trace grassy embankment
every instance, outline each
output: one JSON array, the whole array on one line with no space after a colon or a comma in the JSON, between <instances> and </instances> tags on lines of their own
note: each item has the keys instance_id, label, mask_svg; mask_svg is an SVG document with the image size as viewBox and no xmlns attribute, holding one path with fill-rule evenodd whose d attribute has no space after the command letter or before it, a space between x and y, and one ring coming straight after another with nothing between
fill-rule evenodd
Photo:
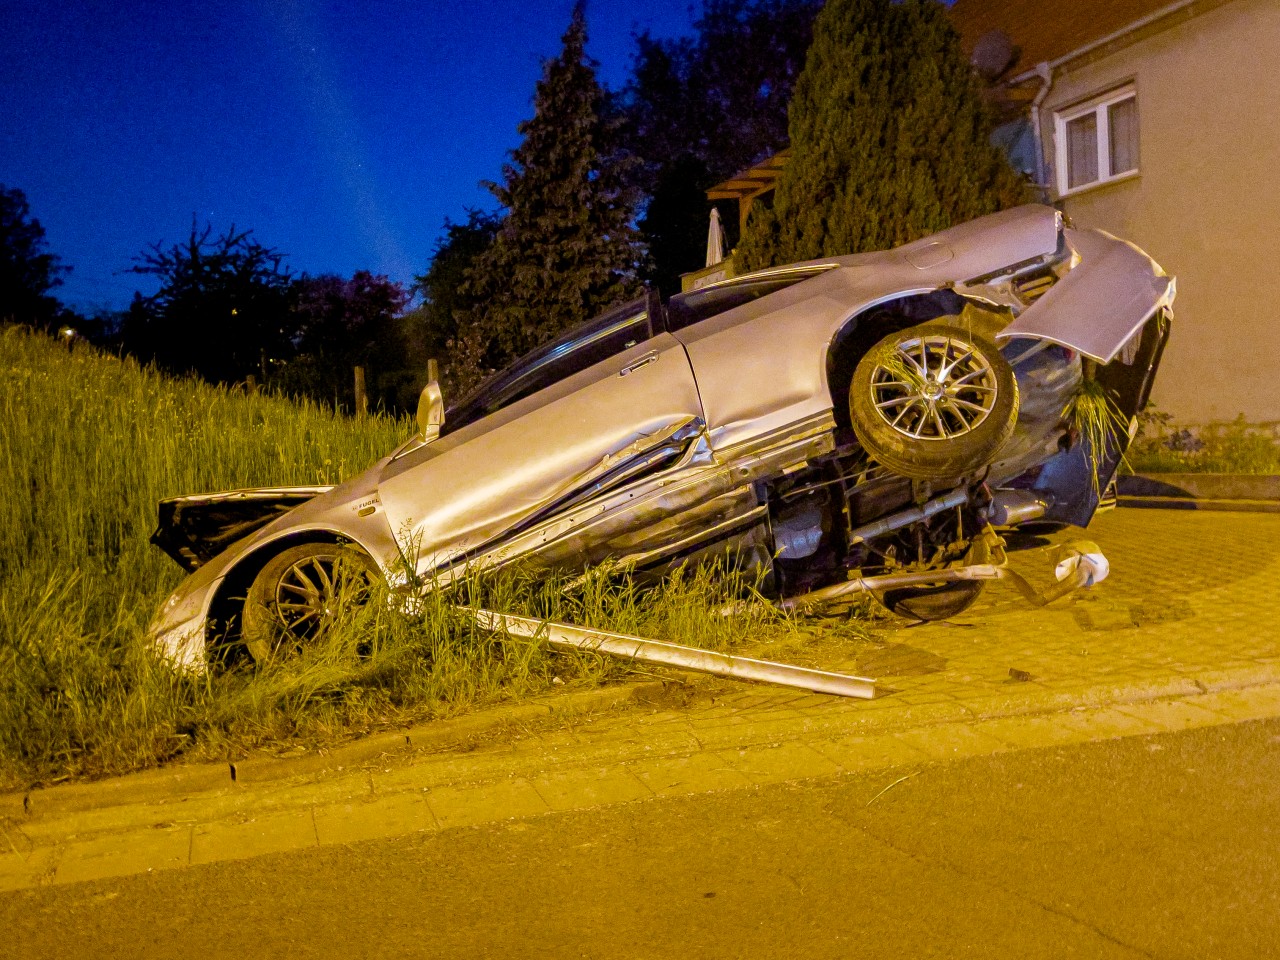
<instances>
[{"instance_id":1,"label":"grassy embankment","mask_svg":"<svg viewBox=\"0 0 1280 960\"><path fill-rule=\"evenodd\" d=\"M0 789L65 777L91 776L137 769L178 757L215 758L288 741L332 742L378 726L445 714L546 689L554 682L587 684L623 674L627 666L592 656L565 657L538 643L483 634L437 597L411 618L380 602L349 613L327 639L299 660L276 667L193 677L174 673L145 642L145 626L156 606L181 578L181 570L148 542L161 497L245 486L339 482L388 452L411 428L407 423L378 415L357 421L308 404L173 379L82 346L71 352L49 339L9 327L0 333ZM712 618L707 609L724 601L724 585L693 575L646 594L606 577L591 578L574 593L536 579L509 577L487 586L491 606L723 649L761 630L760 613Z\"/></svg>"}]
</instances>

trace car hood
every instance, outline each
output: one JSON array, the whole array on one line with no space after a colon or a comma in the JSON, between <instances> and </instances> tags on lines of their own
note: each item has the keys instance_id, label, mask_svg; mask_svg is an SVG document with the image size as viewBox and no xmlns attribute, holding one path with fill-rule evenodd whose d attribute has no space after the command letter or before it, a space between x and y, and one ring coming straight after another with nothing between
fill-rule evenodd
<instances>
[{"instance_id":1,"label":"car hood","mask_svg":"<svg viewBox=\"0 0 1280 960\"><path fill-rule=\"evenodd\" d=\"M193 572L231 545L304 503L333 489L332 485L250 488L207 494L186 495L162 500L159 505L158 526L149 541L160 548L188 572Z\"/></svg>"}]
</instances>

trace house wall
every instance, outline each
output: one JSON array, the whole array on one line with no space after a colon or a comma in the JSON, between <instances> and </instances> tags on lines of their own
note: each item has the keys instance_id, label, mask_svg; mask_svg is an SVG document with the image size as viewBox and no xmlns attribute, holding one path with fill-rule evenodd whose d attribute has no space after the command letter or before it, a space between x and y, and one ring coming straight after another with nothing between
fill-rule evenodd
<instances>
[{"instance_id":1,"label":"house wall","mask_svg":"<svg viewBox=\"0 0 1280 960\"><path fill-rule=\"evenodd\" d=\"M1275 0L1234 0L1155 30L1132 44L1078 66L1060 68L1043 106L1042 127L1052 193L1056 198L1054 112L1131 81L1136 85L1139 122L1139 172L1133 178L1066 196L1061 205L1078 226L1099 227L1140 245L1177 279L1174 326L1153 395L1154 404L1183 424L1245 416L1250 422L1280 420L1280 3Z\"/></svg>"}]
</instances>

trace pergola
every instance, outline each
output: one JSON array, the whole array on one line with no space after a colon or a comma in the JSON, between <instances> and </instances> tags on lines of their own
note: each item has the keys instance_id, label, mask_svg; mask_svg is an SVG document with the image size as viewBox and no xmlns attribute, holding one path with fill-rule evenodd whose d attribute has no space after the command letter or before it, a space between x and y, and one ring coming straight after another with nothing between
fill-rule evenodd
<instances>
[{"instance_id":1,"label":"pergola","mask_svg":"<svg viewBox=\"0 0 1280 960\"><path fill-rule=\"evenodd\" d=\"M752 167L710 188L706 194L709 200L733 199L738 201L740 228L744 229L752 204L756 198L774 189L780 174L789 159L790 148L786 148L769 157Z\"/></svg>"}]
</instances>

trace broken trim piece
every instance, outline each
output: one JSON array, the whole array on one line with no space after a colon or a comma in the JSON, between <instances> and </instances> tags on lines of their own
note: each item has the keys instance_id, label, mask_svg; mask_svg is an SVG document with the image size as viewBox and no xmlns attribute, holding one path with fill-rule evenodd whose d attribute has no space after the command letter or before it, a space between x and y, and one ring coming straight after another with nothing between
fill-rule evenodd
<instances>
[{"instance_id":1,"label":"broken trim piece","mask_svg":"<svg viewBox=\"0 0 1280 960\"><path fill-rule=\"evenodd\" d=\"M738 679L767 683L834 695L872 700L876 696L875 681L871 679L730 655L723 653L555 622L467 607L481 629L534 639L543 637L552 647L596 652L619 658Z\"/></svg>"}]
</instances>

